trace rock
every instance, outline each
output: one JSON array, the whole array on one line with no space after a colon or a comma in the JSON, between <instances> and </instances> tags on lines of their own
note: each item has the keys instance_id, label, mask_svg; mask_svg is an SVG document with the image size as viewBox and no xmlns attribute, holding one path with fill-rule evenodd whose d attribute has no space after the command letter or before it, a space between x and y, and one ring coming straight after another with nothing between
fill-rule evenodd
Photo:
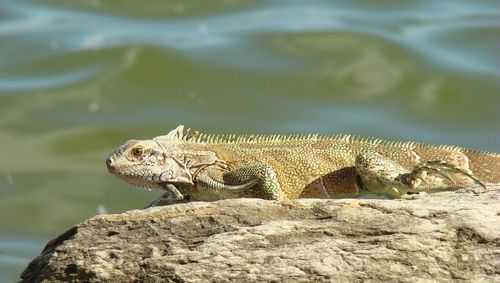
<instances>
[{"instance_id":1,"label":"rock","mask_svg":"<svg viewBox=\"0 0 500 283\"><path fill-rule=\"evenodd\" d=\"M23 282L38 282L45 280L52 282L143 282L256 281L265 282L328 281L358 282L365 281L461 281L488 282L500 280L500 229L499 212L500 184L485 190L464 190L443 192L426 195L415 195L399 200L373 199L344 199L336 200L304 199L288 203L281 203L257 199L237 199L212 202L197 202L129 211L121 214L96 216L70 229L49 243L38 257L31 262L21 276Z\"/></svg>"}]
</instances>

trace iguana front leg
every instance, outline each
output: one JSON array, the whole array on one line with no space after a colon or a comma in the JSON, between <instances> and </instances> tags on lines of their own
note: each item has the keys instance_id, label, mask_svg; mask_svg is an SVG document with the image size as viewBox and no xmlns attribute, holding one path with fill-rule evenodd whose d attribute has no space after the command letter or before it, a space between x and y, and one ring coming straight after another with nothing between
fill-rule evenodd
<instances>
[{"instance_id":1,"label":"iguana front leg","mask_svg":"<svg viewBox=\"0 0 500 283\"><path fill-rule=\"evenodd\" d=\"M174 201L179 202L183 200L184 200L184 195L179 191L175 185L168 183L162 185L163 189L167 191L168 192L164 196L168 195L168 198L173 200Z\"/></svg>"},{"instance_id":2,"label":"iguana front leg","mask_svg":"<svg viewBox=\"0 0 500 283\"><path fill-rule=\"evenodd\" d=\"M189 201L189 195L185 195L181 193L181 191L173 184L169 183L165 183L161 185L163 186L162 187L166 192L156 199L147 205L145 208L147 208L155 206L161 206L187 202Z\"/></svg>"},{"instance_id":3,"label":"iguana front leg","mask_svg":"<svg viewBox=\"0 0 500 283\"><path fill-rule=\"evenodd\" d=\"M392 198L399 198L403 195L409 192L419 192L431 190L447 189L450 186L446 183L433 181L428 178L431 175L436 175L453 182L455 181L450 177L454 174L458 174L467 177L476 183L484 187L483 183L466 170L444 161L428 161L422 162L414 166L410 172L396 162L377 153L359 154L355 160L355 165L358 177L357 184L360 189L367 193L382 193Z\"/></svg>"},{"instance_id":4,"label":"iguana front leg","mask_svg":"<svg viewBox=\"0 0 500 283\"><path fill-rule=\"evenodd\" d=\"M198 181L202 183L205 188L216 191L241 191L256 186L261 190L265 199L276 200L285 200L286 196L281 189L274 171L271 166L264 164L256 164L252 165L247 165L227 172L223 172L220 176L214 176L214 174L204 174L199 177Z\"/></svg>"}]
</instances>

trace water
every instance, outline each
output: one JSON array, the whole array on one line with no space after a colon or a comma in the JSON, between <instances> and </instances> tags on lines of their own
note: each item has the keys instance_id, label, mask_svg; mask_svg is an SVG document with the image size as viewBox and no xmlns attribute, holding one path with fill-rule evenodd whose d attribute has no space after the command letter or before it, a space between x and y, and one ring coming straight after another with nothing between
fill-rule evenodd
<instances>
[{"instance_id":1,"label":"water","mask_svg":"<svg viewBox=\"0 0 500 283\"><path fill-rule=\"evenodd\" d=\"M130 138L146 138L163 134L181 124L208 132L227 133L348 133L385 138L452 144L488 151L500 152L500 1L495 1L360 1L148 1L148 5L134 0L108 1L42 1L0 0L0 209L0 271L3 281L14 281L30 259L39 253L46 242L73 225L101 212L116 213L143 206L160 193L135 189L107 174L103 160L117 145Z\"/></svg>"}]
</instances>

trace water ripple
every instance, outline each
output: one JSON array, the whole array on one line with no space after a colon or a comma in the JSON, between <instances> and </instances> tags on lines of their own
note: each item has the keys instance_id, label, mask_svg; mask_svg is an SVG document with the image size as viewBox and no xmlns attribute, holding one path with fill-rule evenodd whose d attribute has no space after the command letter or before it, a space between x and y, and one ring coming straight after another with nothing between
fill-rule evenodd
<instances>
[{"instance_id":1,"label":"water ripple","mask_svg":"<svg viewBox=\"0 0 500 283\"><path fill-rule=\"evenodd\" d=\"M446 44L437 40L443 33L454 33L473 28L479 33L485 28L499 29L500 19L496 13L484 5L459 4L447 2L447 4L431 2L433 8L391 11L373 11L349 8L327 2L274 4L259 6L243 11L193 18L167 19L152 19L127 17L58 8L50 5L20 4L12 0L1 4L2 9L18 16L0 23L0 36L14 33L28 37L37 34L39 40L57 39L58 47L69 51L102 49L134 45L147 45L160 47L183 53L187 56L212 63L213 56L230 50L233 60L219 60L219 64L236 65L232 67L253 69L259 64L261 69L269 65L273 69L286 71L296 58L273 58L272 54L263 46L256 45L253 38L276 33L287 34L325 32L339 33L344 32L357 33L379 37L426 57L430 57L451 68L496 75L500 74L500 68L496 61L476 60L474 49L478 52L495 52L476 46L471 50L454 49ZM59 33L66 33L64 37L56 38ZM257 56L247 56L252 52ZM256 62L257 57L262 59Z\"/></svg>"},{"instance_id":2,"label":"water ripple","mask_svg":"<svg viewBox=\"0 0 500 283\"><path fill-rule=\"evenodd\" d=\"M17 77L10 77L0 76L0 95L6 95L15 92L35 90L40 90L74 84L74 83L86 80L96 76L104 69L101 67L78 67L80 69L47 75L31 76L24 75Z\"/></svg>"}]
</instances>

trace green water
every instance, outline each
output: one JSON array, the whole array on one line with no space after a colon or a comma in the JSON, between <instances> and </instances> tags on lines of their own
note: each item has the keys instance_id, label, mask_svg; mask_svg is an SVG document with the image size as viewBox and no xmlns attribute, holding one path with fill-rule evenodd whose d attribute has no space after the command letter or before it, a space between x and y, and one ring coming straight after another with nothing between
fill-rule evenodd
<instances>
[{"instance_id":1,"label":"green water","mask_svg":"<svg viewBox=\"0 0 500 283\"><path fill-rule=\"evenodd\" d=\"M14 281L30 259L39 253L46 241L75 224L100 212L116 213L143 206L160 193L135 189L107 174L104 159L118 145L129 138L146 138L163 134L181 124L208 132L229 133L347 133L391 139L416 140L424 142L453 144L481 150L500 152L500 1L389 1L235 1L142 1L128 0L42 1L0 0L0 273L2 281Z\"/></svg>"}]
</instances>

